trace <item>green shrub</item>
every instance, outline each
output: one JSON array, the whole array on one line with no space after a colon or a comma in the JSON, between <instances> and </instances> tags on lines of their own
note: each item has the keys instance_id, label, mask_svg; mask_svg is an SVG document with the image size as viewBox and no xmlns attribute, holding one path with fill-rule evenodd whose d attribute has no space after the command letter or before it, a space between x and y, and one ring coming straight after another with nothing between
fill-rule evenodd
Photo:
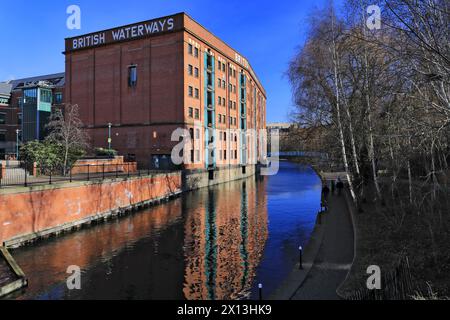
<instances>
[{"instance_id":1,"label":"green shrub","mask_svg":"<svg viewBox=\"0 0 450 320\"><path fill-rule=\"evenodd\" d=\"M96 156L104 156L113 157L117 156L118 152L117 151L113 149L97 148L96 147L95 152Z\"/></svg>"}]
</instances>

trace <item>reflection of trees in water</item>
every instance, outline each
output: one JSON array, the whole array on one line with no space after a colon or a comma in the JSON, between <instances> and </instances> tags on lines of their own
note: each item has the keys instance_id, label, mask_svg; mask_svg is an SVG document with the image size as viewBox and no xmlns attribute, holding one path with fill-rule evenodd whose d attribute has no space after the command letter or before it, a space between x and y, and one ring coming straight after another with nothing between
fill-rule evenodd
<instances>
[{"instance_id":1,"label":"reflection of trees in water","mask_svg":"<svg viewBox=\"0 0 450 320\"><path fill-rule=\"evenodd\" d=\"M205 299L236 299L248 295L251 289L253 280L264 249L268 231L267 220L267 210L265 198L264 182L257 182L249 178L248 181L231 183L197 193L202 198L192 202L204 204L188 215L185 226L185 257L186 263L184 293L185 297L190 300Z\"/></svg>"}]
</instances>

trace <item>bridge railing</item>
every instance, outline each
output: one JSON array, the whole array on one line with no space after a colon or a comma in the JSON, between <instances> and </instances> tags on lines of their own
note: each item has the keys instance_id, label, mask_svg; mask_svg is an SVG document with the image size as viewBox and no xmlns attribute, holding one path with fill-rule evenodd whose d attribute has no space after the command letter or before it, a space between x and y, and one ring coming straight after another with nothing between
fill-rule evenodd
<instances>
[{"instance_id":1,"label":"bridge railing","mask_svg":"<svg viewBox=\"0 0 450 320\"><path fill-rule=\"evenodd\" d=\"M328 159L328 154L326 153L310 151L283 151L279 152L269 152L268 155L270 157L304 157L315 158Z\"/></svg>"}]
</instances>

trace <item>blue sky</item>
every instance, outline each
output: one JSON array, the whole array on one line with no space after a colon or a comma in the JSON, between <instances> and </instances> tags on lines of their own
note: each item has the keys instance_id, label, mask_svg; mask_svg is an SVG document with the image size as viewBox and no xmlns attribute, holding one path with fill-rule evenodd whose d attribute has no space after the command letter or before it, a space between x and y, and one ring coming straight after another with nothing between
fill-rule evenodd
<instances>
[{"instance_id":1,"label":"blue sky","mask_svg":"<svg viewBox=\"0 0 450 320\"><path fill-rule=\"evenodd\" d=\"M0 0L0 39L2 46L0 53L0 81L53 73L64 71L64 38L154 18L184 11L247 58L265 87L268 96L267 107L267 122L289 121L288 115L292 107L291 90L285 74L290 60L293 56L297 47L303 43L306 33L308 15L316 8L325 4L326 0L237 1L233 0L222 1L178 0L129 0L125 1L87 0L39 0ZM82 16L81 30L67 30L66 25L67 16L66 9L71 4L80 5Z\"/></svg>"}]
</instances>

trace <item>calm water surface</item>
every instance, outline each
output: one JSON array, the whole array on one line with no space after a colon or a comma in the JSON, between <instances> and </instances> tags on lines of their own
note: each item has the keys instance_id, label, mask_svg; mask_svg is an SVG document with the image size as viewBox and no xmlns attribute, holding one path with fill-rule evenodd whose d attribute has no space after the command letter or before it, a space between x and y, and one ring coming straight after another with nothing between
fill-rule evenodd
<instances>
[{"instance_id":1,"label":"calm water surface","mask_svg":"<svg viewBox=\"0 0 450 320\"><path fill-rule=\"evenodd\" d=\"M311 168L283 161L279 173L275 176L234 182L189 193L168 203L117 220L13 251L13 255L29 279L29 288L10 297L18 299L221 299L256 298L257 283L264 283L264 295L269 295L291 271L298 258L298 246L306 243L314 226L315 218L320 206L321 181ZM67 290L67 266L76 265L82 268L81 290Z\"/></svg>"}]
</instances>

